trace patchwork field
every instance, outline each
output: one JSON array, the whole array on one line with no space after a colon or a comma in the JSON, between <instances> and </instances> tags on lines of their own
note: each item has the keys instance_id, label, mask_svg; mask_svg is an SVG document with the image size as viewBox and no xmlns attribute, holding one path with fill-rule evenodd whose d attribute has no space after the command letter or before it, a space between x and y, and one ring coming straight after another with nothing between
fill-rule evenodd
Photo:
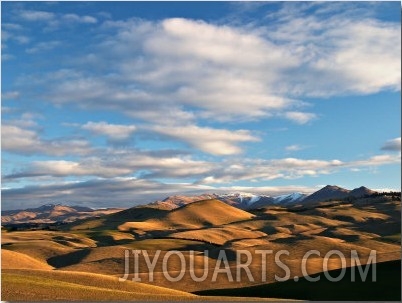
<instances>
[{"instance_id":1,"label":"patchwork field","mask_svg":"<svg viewBox=\"0 0 402 303\"><path fill-rule=\"evenodd\" d=\"M87 219L61 226L58 230L12 231L2 230L2 300L106 300L228 300L246 300L238 296L248 297L247 300L261 300L253 297L264 297L267 301L275 298L329 300L325 290L307 298L301 294L300 287L317 287L323 290L330 286L332 292L345 291L347 282L333 283L324 280L317 284L308 281L302 277L351 266L351 252L356 251L361 263L377 262L379 277L383 283L390 283L395 290L394 278L388 281L383 272L391 273L388 277L400 275L401 246L400 241L400 200L385 196L381 197L358 199L352 203L344 201L334 201L303 206L297 205L288 207L272 206L246 211L234 207L214 199L195 202L172 210L154 205L133 208L97 218ZM378 293L378 299L395 299L395 295L381 297L381 291L369 283L358 283L359 292L369 291ZM137 271L134 276L132 250L140 250ZM125 255L127 251L130 257L129 270L126 281L120 283L119 278L124 276L126 268ZM324 257L332 249L346 256L344 265L336 255L329 258ZM309 250L315 250L315 254L310 256L302 271L303 257ZM249 255L248 271L238 268L236 261L246 262ZM289 270L289 274L275 259L277 252L288 251L278 257ZM155 261L152 273L148 270L144 252L149 259ZM179 282L166 279L166 273L173 277L184 275ZM273 250L266 258L264 267L261 251ZM206 272L205 279L198 283L191 276L200 277ZM214 273L225 264L229 270ZM347 296L342 298L357 300L367 298ZM283 278L287 282L278 282L275 276ZM374 260L369 256L374 249L376 253ZM134 277L140 278L141 282L130 281ZM301 277L299 282L294 281L294 276ZM222 251L227 259L222 260ZM168 262L163 261L166 255Z\"/></svg>"}]
</instances>

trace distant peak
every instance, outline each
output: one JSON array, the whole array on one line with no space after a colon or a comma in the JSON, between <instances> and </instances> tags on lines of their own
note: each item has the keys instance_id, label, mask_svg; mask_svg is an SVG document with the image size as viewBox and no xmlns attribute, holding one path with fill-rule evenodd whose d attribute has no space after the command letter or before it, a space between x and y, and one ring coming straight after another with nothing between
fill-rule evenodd
<instances>
[{"instance_id":1,"label":"distant peak","mask_svg":"<svg viewBox=\"0 0 402 303\"><path fill-rule=\"evenodd\" d=\"M372 191L372 190L364 186L360 186L360 187L353 189L353 191L358 191L356 190L363 191Z\"/></svg>"},{"instance_id":2,"label":"distant peak","mask_svg":"<svg viewBox=\"0 0 402 303\"><path fill-rule=\"evenodd\" d=\"M370 190L370 189L364 186L361 186L356 189L366 190Z\"/></svg>"},{"instance_id":3,"label":"distant peak","mask_svg":"<svg viewBox=\"0 0 402 303\"><path fill-rule=\"evenodd\" d=\"M53 208L58 205L51 203L47 203L49 204L45 204L39 207L40 208Z\"/></svg>"},{"instance_id":4,"label":"distant peak","mask_svg":"<svg viewBox=\"0 0 402 303\"><path fill-rule=\"evenodd\" d=\"M336 185L326 185L325 187L320 190L328 190L335 191L339 190L344 191L348 191L347 189L340 187Z\"/></svg>"},{"instance_id":5,"label":"distant peak","mask_svg":"<svg viewBox=\"0 0 402 303\"><path fill-rule=\"evenodd\" d=\"M362 196L375 193L376 192L364 186L361 186L361 187L353 189L350 193L351 195L356 196Z\"/></svg>"},{"instance_id":6,"label":"distant peak","mask_svg":"<svg viewBox=\"0 0 402 303\"><path fill-rule=\"evenodd\" d=\"M325 189L326 188L332 188L330 189L335 188L341 188L339 186L335 185L327 185L323 188Z\"/></svg>"}]
</instances>

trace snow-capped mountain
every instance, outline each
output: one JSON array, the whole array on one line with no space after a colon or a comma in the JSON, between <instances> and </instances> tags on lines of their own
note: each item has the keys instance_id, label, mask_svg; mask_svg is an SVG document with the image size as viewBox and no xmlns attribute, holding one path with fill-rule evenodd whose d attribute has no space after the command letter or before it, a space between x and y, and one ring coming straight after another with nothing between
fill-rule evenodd
<instances>
[{"instance_id":1,"label":"snow-capped mountain","mask_svg":"<svg viewBox=\"0 0 402 303\"><path fill-rule=\"evenodd\" d=\"M258 202L262 202L266 203L268 202L272 202L272 197L263 195L256 195L251 193L239 192L238 193L216 194L216 199L220 200L230 205L243 209L249 209L253 205Z\"/></svg>"},{"instance_id":2,"label":"snow-capped mountain","mask_svg":"<svg viewBox=\"0 0 402 303\"><path fill-rule=\"evenodd\" d=\"M187 204L202 200L211 199L217 199L229 205L242 209L247 209L258 208L270 205L296 203L302 201L307 195L300 193L295 193L273 197L268 195L260 195L244 192L233 192L229 193L221 193L205 194L194 196L170 196L161 201L155 201L149 205L156 205L168 209L173 209L181 207Z\"/></svg>"},{"instance_id":3,"label":"snow-capped mountain","mask_svg":"<svg viewBox=\"0 0 402 303\"><path fill-rule=\"evenodd\" d=\"M290 205L298 203L313 203L330 199L341 199L350 196L360 197L375 192L363 187L358 188L351 191L340 187L328 185L310 195L299 192L297 192L275 196L264 195L260 195L252 193L242 192L218 193L204 194L192 196L170 196L161 201L156 201L149 204L168 209L173 209L181 207L187 204L202 200L212 199L216 199L235 207L246 210L259 208L272 205Z\"/></svg>"},{"instance_id":4,"label":"snow-capped mountain","mask_svg":"<svg viewBox=\"0 0 402 303\"><path fill-rule=\"evenodd\" d=\"M301 193L297 192L294 193L276 196L260 195L256 195L249 193L235 193L220 195L217 197L221 200L233 200L237 202L241 206L245 209L256 208L265 206L269 205L282 204L287 204L300 202L308 195Z\"/></svg>"},{"instance_id":5,"label":"snow-capped mountain","mask_svg":"<svg viewBox=\"0 0 402 303\"><path fill-rule=\"evenodd\" d=\"M219 198L224 199L237 199L242 203L250 205L260 200L262 196L257 195L249 193L240 192L238 193L231 193L218 195Z\"/></svg>"},{"instance_id":6,"label":"snow-capped mountain","mask_svg":"<svg viewBox=\"0 0 402 303\"><path fill-rule=\"evenodd\" d=\"M280 204L295 203L303 201L307 196L308 195L299 192L295 192L295 193L283 195L278 196L274 197L274 204Z\"/></svg>"}]
</instances>

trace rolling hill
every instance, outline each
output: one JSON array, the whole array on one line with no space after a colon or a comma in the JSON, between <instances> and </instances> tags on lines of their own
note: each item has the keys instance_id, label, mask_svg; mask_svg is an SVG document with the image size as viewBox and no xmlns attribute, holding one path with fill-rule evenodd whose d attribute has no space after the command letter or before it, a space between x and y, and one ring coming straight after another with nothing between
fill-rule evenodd
<instances>
[{"instance_id":1,"label":"rolling hill","mask_svg":"<svg viewBox=\"0 0 402 303\"><path fill-rule=\"evenodd\" d=\"M275 265L273 256L267 257L266 263L268 268L266 281L262 281L261 257L256 251L269 250L276 252L284 250L290 253L281 260L289 267L291 277L304 275L301 269L302 256L311 249L319 251L320 256L309 259L307 270L310 275L318 274L323 271L322 265L326 252L336 249L346 256L346 265L350 267L350 256L352 249L357 252L363 265L367 261L371 250L377 250L376 262L400 261L401 200L399 195L392 193L381 195L365 195L360 198L309 203L296 203L268 205L246 211L230 205L218 199L210 199L191 202L173 209L159 204L139 206L102 216L83 219L60 226L57 230L15 231L2 230L2 244L4 284L7 290L2 296L11 300L26 299L33 296L41 300L56 298L62 300L69 291L78 300L87 300L90 295L104 301L114 293L110 286L124 273L124 255L126 250L145 250L151 259L158 255L151 282L146 262L142 258L138 271L143 282L132 288L132 284L115 288L115 297L124 300L129 297L140 300L196 300L196 296L189 297L187 292L206 291L212 288L233 289L243 289L260 285L274 288L275 275L283 272ZM241 281L231 281L226 274L218 274L216 283L211 284L213 270L218 263L222 250L226 255L230 271L235 278L237 251L248 252L252 257L249 269L255 280L250 282L243 271ZM200 277L206 261L209 272L204 282L192 281L190 269L185 267L183 280L179 283L166 280L165 273L176 276L181 272L181 259L173 257L169 259L168 265L164 267L163 259L170 251L180 251L187 265L190 260L190 251L194 251L194 272ZM143 285L185 292L183 296L178 293L170 294L158 289L148 294ZM288 298L306 298L286 296L290 291L276 292L271 291L264 296ZM337 259L330 259L327 270L335 270L343 266ZM301 277L298 285L293 285L290 281L281 283L296 291L303 282ZM226 297L202 297L202 300L230 300ZM358 288L364 290L369 284L359 284ZM51 297L51 284L56 294ZM377 288L376 292L380 299L382 295ZM103 276L90 276L93 272ZM37 287L37 291L28 290Z\"/></svg>"},{"instance_id":2,"label":"rolling hill","mask_svg":"<svg viewBox=\"0 0 402 303\"><path fill-rule=\"evenodd\" d=\"M38 260L27 255L22 253L5 249L1 249L1 258L2 270L5 269L39 269L50 270L54 268L44 261Z\"/></svg>"},{"instance_id":3,"label":"rolling hill","mask_svg":"<svg viewBox=\"0 0 402 303\"><path fill-rule=\"evenodd\" d=\"M119 230L124 231L130 231L137 233L153 232L166 233L165 231L180 229L197 229L227 224L233 222L247 220L252 218L255 216L247 212L231 206L218 200L211 199L209 200L197 201L179 208L166 212L155 213L154 217L139 222L137 221L128 221L118 227Z\"/></svg>"}]
</instances>

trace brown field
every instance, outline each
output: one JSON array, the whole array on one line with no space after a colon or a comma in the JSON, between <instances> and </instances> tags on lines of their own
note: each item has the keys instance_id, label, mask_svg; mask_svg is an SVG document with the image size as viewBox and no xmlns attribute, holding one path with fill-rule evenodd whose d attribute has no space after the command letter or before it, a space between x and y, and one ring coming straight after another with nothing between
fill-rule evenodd
<instances>
[{"instance_id":1,"label":"brown field","mask_svg":"<svg viewBox=\"0 0 402 303\"><path fill-rule=\"evenodd\" d=\"M324 255L331 250L338 250L346 256L346 266L350 266L351 251L356 250L362 263L366 262L371 250L377 250L376 262L400 260L400 202L387 197L379 199L363 199L348 203L334 201L312 205L305 208L273 206L246 212L216 200L206 200L192 203L170 211L156 205L133 208L99 218L87 219L64 226L58 231L20 231L8 232L2 229L2 300L63 300L72 299L67 295L72 294L74 300L200 300L235 300L227 297L198 297L189 292L213 289L244 287L275 282L275 275L284 276L284 271L274 263L274 254L267 257L267 281L262 280L261 256L255 250L289 250L289 255L281 255L281 261L289 267L291 273L290 277L303 276L301 269L301 259L310 249L319 250L320 256L311 256L307 263L308 274L323 272ZM220 250L225 250L233 277L237 274L235 259L239 250L249 251L253 258L249 267L255 281L250 281L244 271L240 272L242 280L232 282L225 273L218 274L216 282L210 283ZM151 259L160 251L151 282L143 254L140 256L139 273L142 282L131 282L132 274L126 282L117 281L124 273L124 255L126 250L146 250ZM182 252L187 265L181 282L171 282L166 279L162 261L167 252L174 250ZM181 274L180 259L174 255L169 258L167 271L171 277ZM328 263L328 271L343 267L338 258L331 258ZM204 266L210 270L204 282L194 282L190 275L202 276ZM194 251L194 272L190 272L188 265L190 261L191 251Z\"/></svg>"}]
</instances>

